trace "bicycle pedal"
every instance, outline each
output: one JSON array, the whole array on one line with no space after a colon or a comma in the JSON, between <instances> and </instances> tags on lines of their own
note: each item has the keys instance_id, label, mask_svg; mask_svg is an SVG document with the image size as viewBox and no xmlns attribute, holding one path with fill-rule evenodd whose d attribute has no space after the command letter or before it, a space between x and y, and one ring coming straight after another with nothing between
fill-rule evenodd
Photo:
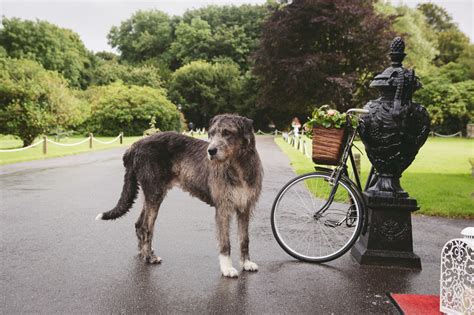
<instances>
[{"instance_id":1,"label":"bicycle pedal","mask_svg":"<svg viewBox=\"0 0 474 315\"><path fill-rule=\"evenodd\" d=\"M333 228L338 226L339 222L335 220L333 220L327 219L324 223L324 225L329 227L333 227Z\"/></svg>"}]
</instances>

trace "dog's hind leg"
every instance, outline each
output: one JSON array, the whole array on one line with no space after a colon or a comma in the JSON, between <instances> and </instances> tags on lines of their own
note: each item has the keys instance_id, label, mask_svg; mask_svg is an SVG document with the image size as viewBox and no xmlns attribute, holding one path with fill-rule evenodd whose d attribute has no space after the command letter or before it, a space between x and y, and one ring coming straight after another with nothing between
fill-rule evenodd
<instances>
[{"instance_id":1,"label":"dog's hind leg","mask_svg":"<svg viewBox=\"0 0 474 315\"><path fill-rule=\"evenodd\" d=\"M152 246L152 242L154 229L154 225L158 214L159 208L164 197L165 196L158 196L159 198L154 198L154 201L146 200L142 211L139 218L135 224L137 237L138 237L138 244L141 257L147 262L153 264L160 263L162 259L153 253Z\"/></svg>"},{"instance_id":2,"label":"dog's hind leg","mask_svg":"<svg viewBox=\"0 0 474 315\"><path fill-rule=\"evenodd\" d=\"M138 250L140 251L144 244L145 237L145 233L142 232L141 228L143 225L145 221L146 211L146 203L145 203L140 214L140 215L135 224L137 239L138 237Z\"/></svg>"},{"instance_id":3,"label":"dog's hind leg","mask_svg":"<svg viewBox=\"0 0 474 315\"><path fill-rule=\"evenodd\" d=\"M238 228L238 232L240 244L240 265L243 270L248 271L258 271L258 265L250 260L249 253L249 227L250 211L241 212L237 210Z\"/></svg>"},{"instance_id":4,"label":"dog's hind leg","mask_svg":"<svg viewBox=\"0 0 474 315\"><path fill-rule=\"evenodd\" d=\"M232 260L230 256L230 237L229 239L230 230L231 212L226 209L220 208L216 208L216 218L217 234L219 245L219 256L220 268L223 276L230 277L238 277L238 272L232 265Z\"/></svg>"}]
</instances>

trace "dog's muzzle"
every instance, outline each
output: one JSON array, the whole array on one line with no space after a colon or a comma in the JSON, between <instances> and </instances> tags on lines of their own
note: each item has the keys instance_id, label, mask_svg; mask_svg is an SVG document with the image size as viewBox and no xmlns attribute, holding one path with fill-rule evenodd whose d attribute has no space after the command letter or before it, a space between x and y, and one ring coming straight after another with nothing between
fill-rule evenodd
<instances>
[{"instance_id":1,"label":"dog's muzzle","mask_svg":"<svg viewBox=\"0 0 474 315\"><path fill-rule=\"evenodd\" d=\"M216 149L218 148L209 148L208 151L208 156L210 160L214 159L216 155L218 150Z\"/></svg>"}]
</instances>

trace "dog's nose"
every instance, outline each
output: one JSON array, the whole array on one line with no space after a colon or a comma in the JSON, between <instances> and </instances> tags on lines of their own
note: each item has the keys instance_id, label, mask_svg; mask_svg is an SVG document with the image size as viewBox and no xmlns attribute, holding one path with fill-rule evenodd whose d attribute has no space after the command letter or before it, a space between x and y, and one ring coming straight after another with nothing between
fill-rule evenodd
<instances>
[{"instance_id":1,"label":"dog's nose","mask_svg":"<svg viewBox=\"0 0 474 315\"><path fill-rule=\"evenodd\" d=\"M208 149L208 152L210 156L214 156L217 152L217 148L211 148L213 149Z\"/></svg>"}]
</instances>

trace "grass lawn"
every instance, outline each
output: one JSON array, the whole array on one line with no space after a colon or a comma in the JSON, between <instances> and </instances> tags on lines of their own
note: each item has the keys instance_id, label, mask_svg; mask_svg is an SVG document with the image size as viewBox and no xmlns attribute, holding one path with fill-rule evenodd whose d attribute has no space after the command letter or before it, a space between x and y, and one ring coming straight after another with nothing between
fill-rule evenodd
<instances>
[{"instance_id":1,"label":"grass lawn","mask_svg":"<svg viewBox=\"0 0 474 315\"><path fill-rule=\"evenodd\" d=\"M429 138L426 143L421 149L412 165L404 172L401 181L402 186L412 197L416 198L421 209L414 213L457 218L474 218L474 179L471 175L471 167L469 159L474 157L474 140L470 139L452 138L448 139L438 138ZM279 136L275 141L286 155L290 158L291 164L297 174L312 172L314 168L312 161L287 143ZM370 170L370 163L364 153L361 158L362 178L364 183ZM356 142L357 146L363 150L363 143ZM308 138L307 143L309 149L310 143Z\"/></svg>"}]
</instances>

